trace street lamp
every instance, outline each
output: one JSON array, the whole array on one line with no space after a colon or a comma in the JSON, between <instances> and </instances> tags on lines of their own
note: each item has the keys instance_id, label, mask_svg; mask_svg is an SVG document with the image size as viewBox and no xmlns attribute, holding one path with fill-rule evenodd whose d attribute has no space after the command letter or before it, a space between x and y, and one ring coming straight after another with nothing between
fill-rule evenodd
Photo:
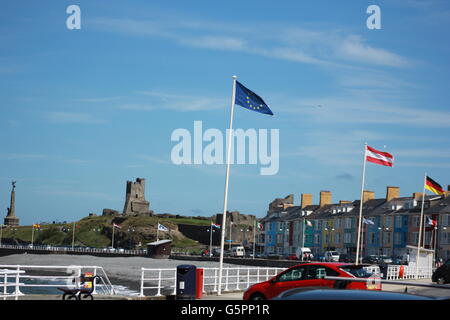
<instances>
[{"instance_id":1,"label":"street lamp","mask_svg":"<svg viewBox=\"0 0 450 320\"><path fill-rule=\"evenodd\" d=\"M134 228L130 226L129 228L128 226L127 232L130 233L135 231L135 230ZM131 251L131 236L128 236L129 240L129 248Z\"/></svg>"},{"instance_id":2,"label":"street lamp","mask_svg":"<svg viewBox=\"0 0 450 320\"><path fill-rule=\"evenodd\" d=\"M210 234L210 241L209 252L209 256L212 256L212 234L217 231L211 226L211 227L207 229L207 232L211 233Z\"/></svg>"}]
</instances>

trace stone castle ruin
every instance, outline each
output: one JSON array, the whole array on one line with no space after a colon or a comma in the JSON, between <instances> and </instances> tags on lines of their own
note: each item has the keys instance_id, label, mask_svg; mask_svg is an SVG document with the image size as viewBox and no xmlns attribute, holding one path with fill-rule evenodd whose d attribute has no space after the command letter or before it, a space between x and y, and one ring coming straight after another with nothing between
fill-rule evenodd
<instances>
[{"instance_id":1,"label":"stone castle ruin","mask_svg":"<svg viewBox=\"0 0 450 320\"><path fill-rule=\"evenodd\" d=\"M135 182L129 181L126 182L126 186L125 203L122 215L126 216L135 215L153 215L153 211L149 209L151 203L145 199L145 178L137 178ZM120 214L118 211L110 209L103 209L103 215L116 215Z\"/></svg>"}]
</instances>

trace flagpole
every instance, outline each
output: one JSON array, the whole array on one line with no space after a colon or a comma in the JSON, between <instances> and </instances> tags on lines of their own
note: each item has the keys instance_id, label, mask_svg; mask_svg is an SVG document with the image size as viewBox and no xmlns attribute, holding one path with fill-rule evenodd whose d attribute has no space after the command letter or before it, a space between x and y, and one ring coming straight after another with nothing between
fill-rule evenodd
<instances>
[{"instance_id":1,"label":"flagpole","mask_svg":"<svg viewBox=\"0 0 450 320\"><path fill-rule=\"evenodd\" d=\"M72 251L74 247L75 232L75 221L73 224L73 229L72 244Z\"/></svg>"},{"instance_id":2,"label":"flagpole","mask_svg":"<svg viewBox=\"0 0 450 320\"><path fill-rule=\"evenodd\" d=\"M304 245L305 241L305 234L306 222L306 218L303 219L302 232L302 244L300 252L301 256L301 261L304 261L303 248L305 244Z\"/></svg>"},{"instance_id":3,"label":"flagpole","mask_svg":"<svg viewBox=\"0 0 450 320\"><path fill-rule=\"evenodd\" d=\"M233 76L232 95L231 104L230 119L228 139L227 153L226 176L225 182L224 201L224 206L222 220L222 225L221 244L219 264L219 276L218 295L221 295L222 276L223 266L224 247L224 243L226 228L226 219L228 196L228 190L231 156L231 145L232 133L234 110L236 90L236 81L237 77L235 75Z\"/></svg>"},{"instance_id":4,"label":"flagpole","mask_svg":"<svg viewBox=\"0 0 450 320\"><path fill-rule=\"evenodd\" d=\"M33 248L34 238L34 222L32 225L32 234L31 245Z\"/></svg>"},{"instance_id":5,"label":"flagpole","mask_svg":"<svg viewBox=\"0 0 450 320\"><path fill-rule=\"evenodd\" d=\"M423 219L423 215L425 198L425 190L426 180L427 174L425 173L424 179L423 190L422 201L420 219L420 225L419 232L417 249L416 268L416 279L418 279L419 264L420 252L420 246L422 238Z\"/></svg>"},{"instance_id":6,"label":"flagpole","mask_svg":"<svg viewBox=\"0 0 450 320\"><path fill-rule=\"evenodd\" d=\"M360 208L358 226L357 242L356 259L355 264L357 265L359 264L360 244L361 233L362 215L363 200L364 190L365 175L366 159L367 142L365 142L364 147L364 154L363 167L362 176L361 191L360 204Z\"/></svg>"},{"instance_id":7,"label":"flagpole","mask_svg":"<svg viewBox=\"0 0 450 320\"><path fill-rule=\"evenodd\" d=\"M212 240L213 226L211 221L210 230L210 243L209 252L209 256L211 256L212 252Z\"/></svg>"},{"instance_id":8,"label":"flagpole","mask_svg":"<svg viewBox=\"0 0 450 320\"><path fill-rule=\"evenodd\" d=\"M255 255L256 241L256 235L257 225L257 221L255 217L255 223L253 231L253 257L251 258L255 259Z\"/></svg>"},{"instance_id":9,"label":"flagpole","mask_svg":"<svg viewBox=\"0 0 450 320\"><path fill-rule=\"evenodd\" d=\"M114 239L115 229L115 225L113 222L113 229L112 238L112 242L111 247L114 248Z\"/></svg>"},{"instance_id":10,"label":"flagpole","mask_svg":"<svg viewBox=\"0 0 450 320\"><path fill-rule=\"evenodd\" d=\"M157 234L156 241L159 241L159 223L158 221L157 228Z\"/></svg>"}]
</instances>

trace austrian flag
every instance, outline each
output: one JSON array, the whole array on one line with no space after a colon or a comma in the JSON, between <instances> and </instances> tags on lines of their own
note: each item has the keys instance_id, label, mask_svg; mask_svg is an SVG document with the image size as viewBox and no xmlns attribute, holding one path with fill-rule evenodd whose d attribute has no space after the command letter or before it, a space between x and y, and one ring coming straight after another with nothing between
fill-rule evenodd
<instances>
[{"instance_id":1,"label":"austrian flag","mask_svg":"<svg viewBox=\"0 0 450 320\"><path fill-rule=\"evenodd\" d=\"M386 152L379 151L369 146L366 146L366 160L380 165L388 166L392 167L393 165L394 157L390 154Z\"/></svg>"}]
</instances>

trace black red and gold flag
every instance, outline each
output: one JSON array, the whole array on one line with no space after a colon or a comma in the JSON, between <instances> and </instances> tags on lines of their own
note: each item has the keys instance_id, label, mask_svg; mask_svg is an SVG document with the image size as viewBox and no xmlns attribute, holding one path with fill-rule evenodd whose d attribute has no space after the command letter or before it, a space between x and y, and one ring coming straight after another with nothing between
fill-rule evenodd
<instances>
[{"instance_id":1,"label":"black red and gold flag","mask_svg":"<svg viewBox=\"0 0 450 320\"><path fill-rule=\"evenodd\" d=\"M444 193L444 191L441 186L441 185L434 181L434 180L427 176L426 179L425 188L436 194L441 195L445 194Z\"/></svg>"}]
</instances>

